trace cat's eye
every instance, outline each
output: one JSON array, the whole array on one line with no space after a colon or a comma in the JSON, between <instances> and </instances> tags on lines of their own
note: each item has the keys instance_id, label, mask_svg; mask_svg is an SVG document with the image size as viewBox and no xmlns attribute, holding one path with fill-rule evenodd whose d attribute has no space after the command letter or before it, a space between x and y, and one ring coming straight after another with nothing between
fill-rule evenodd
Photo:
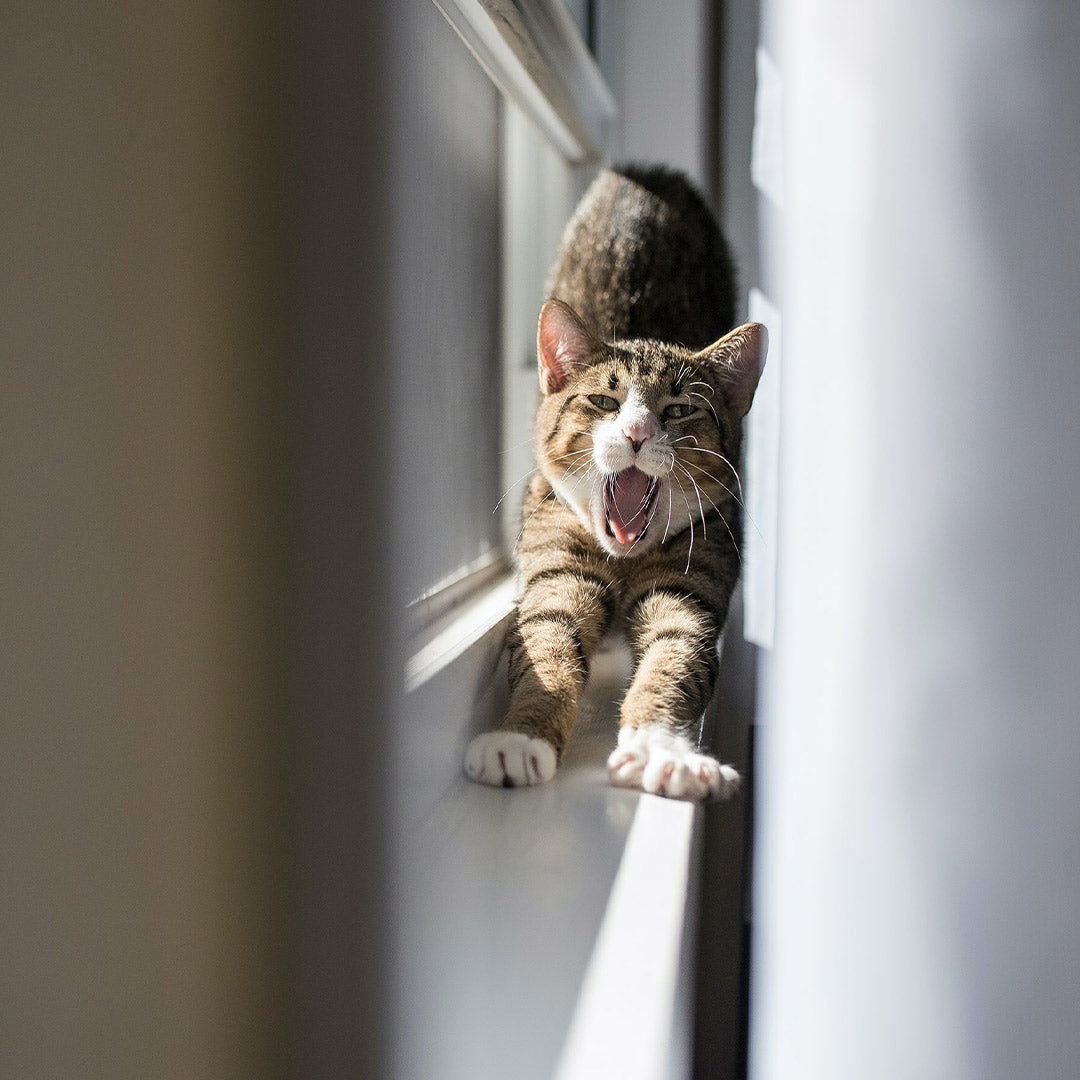
<instances>
[{"instance_id":1,"label":"cat's eye","mask_svg":"<svg viewBox=\"0 0 1080 1080\"><path fill-rule=\"evenodd\" d=\"M666 419L680 419L688 416L695 411L694 406L684 402L682 403L675 403L668 406L663 410L663 417Z\"/></svg>"},{"instance_id":2,"label":"cat's eye","mask_svg":"<svg viewBox=\"0 0 1080 1080\"><path fill-rule=\"evenodd\" d=\"M613 412L619 410L620 404L618 400L607 395L598 394L594 395L588 395L588 400L596 407L604 411Z\"/></svg>"}]
</instances>

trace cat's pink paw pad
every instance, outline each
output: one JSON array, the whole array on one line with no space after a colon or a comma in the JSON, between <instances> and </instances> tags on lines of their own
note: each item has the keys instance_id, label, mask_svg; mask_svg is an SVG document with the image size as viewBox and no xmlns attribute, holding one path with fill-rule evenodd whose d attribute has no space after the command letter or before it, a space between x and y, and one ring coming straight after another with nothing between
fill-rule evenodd
<instances>
[{"instance_id":1,"label":"cat's pink paw pad","mask_svg":"<svg viewBox=\"0 0 1080 1080\"><path fill-rule=\"evenodd\" d=\"M738 790L740 776L732 767L720 764L715 758L697 751L686 737L661 725L646 725L636 728L624 727L620 729L618 748L610 756L608 762L609 777L613 785L638 787L647 792L670 798L700 801L728 798Z\"/></svg>"},{"instance_id":2,"label":"cat's pink paw pad","mask_svg":"<svg viewBox=\"0 0 1080 1080\"><path fill-rule=\"evenodd\" d=\"M465 772L474 782L501 787L520 787L531 786L546 782L554 776L557 760L555 749L543 739L534 738L519 732L496 731L479 735L470 742L465 755Z\"/></svg>"}]
</instances>

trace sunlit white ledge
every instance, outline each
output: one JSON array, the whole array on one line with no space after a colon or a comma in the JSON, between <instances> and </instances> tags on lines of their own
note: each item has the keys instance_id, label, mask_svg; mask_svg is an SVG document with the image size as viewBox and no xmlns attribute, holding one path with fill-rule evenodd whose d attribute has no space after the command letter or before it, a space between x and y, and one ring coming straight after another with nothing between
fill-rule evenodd
<instances>
[{"instance_id":1,"label":"sunlit white ledge","mask_svg":"<svg viewBox=\"0 0 1080 1080\"><path fill-rule=\"evenodd\" d=\"M504 573L497 581L481 589L470 598L451 610L450 614L429 625L416 639L418 646L406 663L405 676L406 694L411 693L463 655L469 648L486 635L495 631L512 612L514 600L514 580L512 574Z\"/></svg>"},{"instance_id":2,"label":"sunlit white ledge","mask_svg":"<svg viewBox=\"0 0 1080 1080\"><path fill-rule=\"evenodd\" d=\"M623 1080L653 1080L690 1074L689 987L684 983L688 973L683 961L692 948L693 910L691 887L696 878L701 813L694 804L641 795L623 850L619 867L581 989L555 1080L589 1080L602 1076L616 1076Z\"/></svg>"},{"instance_id":3,"label":"sunlit white ledge","mask_svg":"<svg viewBox=\"0 0 1080 1080\"><path fill-rule=\"evenodd\" d=\"M616 737L617 710L628 676L628 653L616 648L596 656L575 732L554 782L527 790L508 791L472 784L462 776L461 755L469 737L490 724L505 704L505 662L495 664L513 601L513 583L504 579L460 606L433 628L409 662L406 749L397 769L405 779L399 819L403 824L396 876L396 1053L405 1075L546 1080L617 1075L631 1080L677 1080L690 1074L692 970L686 962L692 947L701 811L695 806L609 786L605 763ZM439 771L436 796L428 798L407 779L417 767Z\"/></svg>"}]
</instances>

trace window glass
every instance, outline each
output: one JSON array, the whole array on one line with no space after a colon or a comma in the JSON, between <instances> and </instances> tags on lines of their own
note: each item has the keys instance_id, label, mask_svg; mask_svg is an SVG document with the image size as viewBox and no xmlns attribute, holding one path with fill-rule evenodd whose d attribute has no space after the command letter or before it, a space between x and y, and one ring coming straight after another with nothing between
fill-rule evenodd
<instances>
[{"instance_id":1,"label":"window glass","mask_svg":"<svg viewBox=\"0 0 1080 1080\"><path fill-rule=\"evenodd\" d=\"M502 488L505 495L500 508L504 540L507 550L512 551L520 524L518 512L532 467L531 432L538 391L536 360L536 330L539 311L546 296L546 277L554 259L565 223L596 168L570 165L537 130L530 120L509 101L504 102L502 153L503 354L504 358Z\"/></svg>"},{"instance_id":2,"label":"window glass","mask_svg":"<svg viewBox=\"0 0 1080 1080\"><path fill-rule=\"evenodd\" d=\"M414 61L395 74L393 154L388 164L398 196L391 230L393 354L385 360L394 366L396 392L385 405L394 417L396 466L393 498L406 548L394 556L404 575L406 596L417 597L498 547L500 540L494 509L500 492L499 235L499 92L433 3L401 6L402 34L408 34Z\"/></svg>"}]
</instances>

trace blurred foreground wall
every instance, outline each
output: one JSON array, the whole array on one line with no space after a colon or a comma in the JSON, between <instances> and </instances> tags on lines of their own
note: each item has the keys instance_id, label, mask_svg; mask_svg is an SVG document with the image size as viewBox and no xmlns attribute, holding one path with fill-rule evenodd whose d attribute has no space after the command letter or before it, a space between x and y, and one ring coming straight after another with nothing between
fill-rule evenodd
<instances>
[{"instance_id":1,"label":"blurred foreground wall","mask_svg":"<svg viewBox=\"0 0 1080 1080\"><path fill-rule=\"evenodd\" d=\"M266 179L282 149L277 106L281 79L272 26L256 25L239 5L184 2L166 8L136 4L21 4L7 17L0 51L4 260L0 261L0 814L0 1075L13 1078L275 1075L277 1047L294 1042L292 1006L283 991L293 975L292 804L280 798L293 733L288 727L293 690L285 628L291 523L284 493L292 438L282 407L285 310L277 235L281 192Z\"/></svg>"}]
</instances>

